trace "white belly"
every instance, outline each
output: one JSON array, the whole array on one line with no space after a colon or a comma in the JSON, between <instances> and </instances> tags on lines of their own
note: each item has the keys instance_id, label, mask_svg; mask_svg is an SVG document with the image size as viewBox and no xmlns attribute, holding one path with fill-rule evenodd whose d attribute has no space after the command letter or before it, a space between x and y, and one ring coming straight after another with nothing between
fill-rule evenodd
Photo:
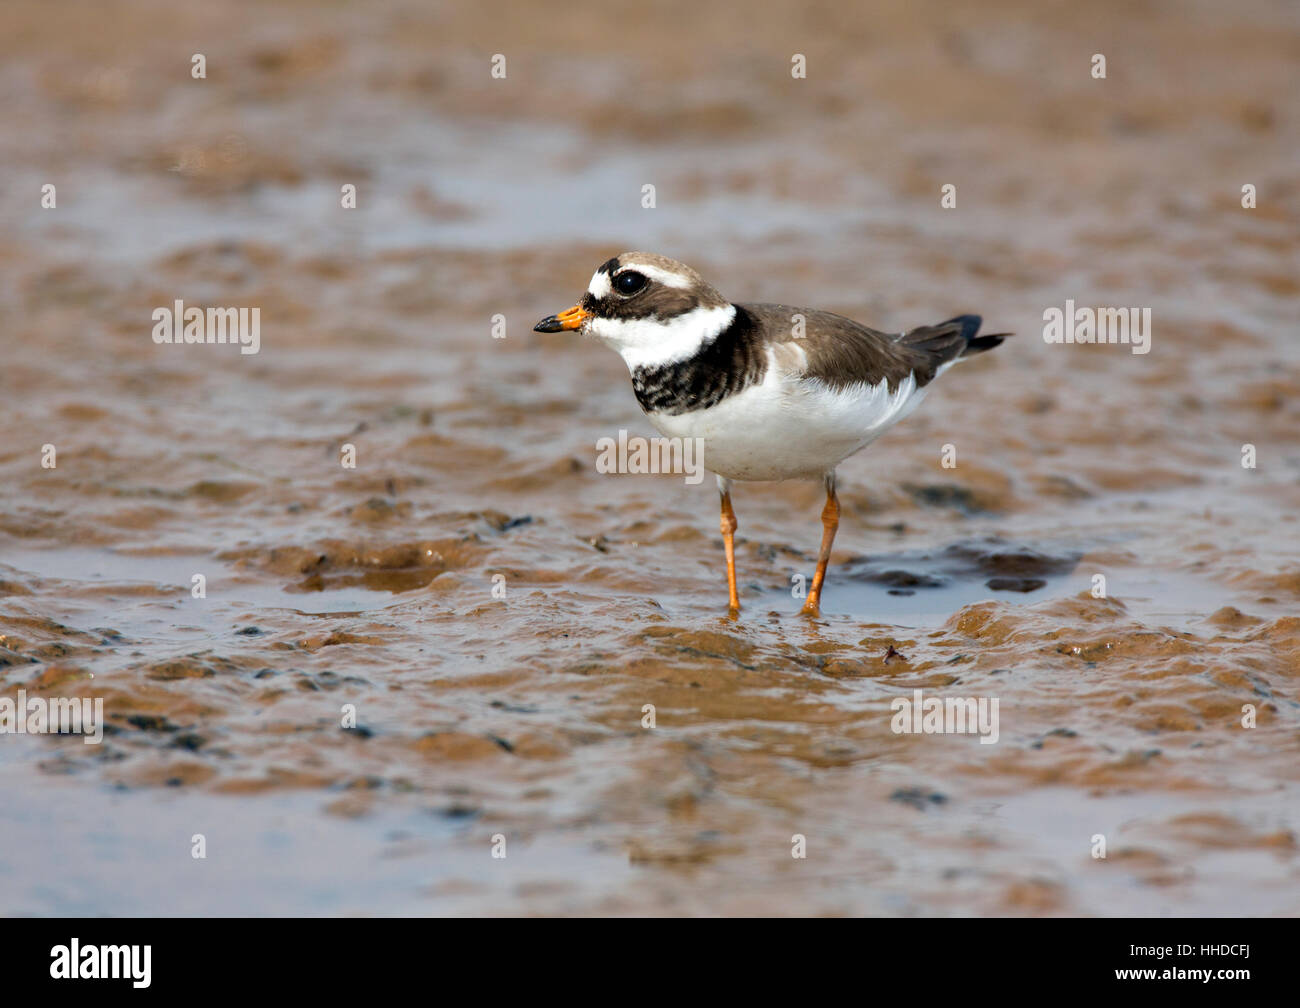
<instances>
[{"instance_id":1,"label":"white belly","mask_svg":"<svg viewBox=\"0 0 1300 1008\"><path fill-rule=\"evenodd\" d=\"M763 383L751 387L707 409L679 415L647 414L653 425L667 437L702 438L703 467L727 479L754 481L817 478L874 440L913 409L924 395L911 376L891 394L885 381L875 386L861 385L835 390L818 381L784 378L776 367L769 367Z\"/></svg>"}]
</instances>

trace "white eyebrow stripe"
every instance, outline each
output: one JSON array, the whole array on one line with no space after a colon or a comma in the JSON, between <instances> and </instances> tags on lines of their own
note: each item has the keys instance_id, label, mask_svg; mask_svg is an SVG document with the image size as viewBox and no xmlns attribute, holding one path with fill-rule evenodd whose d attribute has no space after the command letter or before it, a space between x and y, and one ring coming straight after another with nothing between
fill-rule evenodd
<instances>
[{"instance_id":1,"label":"white eyebrow stripe","mask_svg":"<svg viewBox=\"0 0 1300 1008\"><path fill-rule=\"evenodd\" d=\"M619 273L630 270L641 273L649 279L668 287L679 289L686 289L691 286L690 281L686 278L680 275L652 265L643 265L635 263L629 263L618 270Z\"/></svg>"}]
</instances>

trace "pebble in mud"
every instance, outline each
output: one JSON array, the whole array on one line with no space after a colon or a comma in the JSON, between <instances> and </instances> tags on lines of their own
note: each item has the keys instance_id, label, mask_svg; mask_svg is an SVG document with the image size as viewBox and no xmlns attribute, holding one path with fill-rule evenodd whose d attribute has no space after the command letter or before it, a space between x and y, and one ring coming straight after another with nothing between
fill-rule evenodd
<instances>
[{"instance_id":1,"label":"pebble in mud","mask_svg":"<svg viewBox=\"0 0 1300 1008\"><path fill-rule=\"evenodd\" d=\"M920 788L896 789L890 796L890 800L899 802L910 806L919 810L924 811L931 807L945 804L948 800L946 795L936 792L929 792Z\"/></svg>"},{"instance_id":2,"label":"pebble in mud","mask_svg":"<svg viewBox=\"0 0 1300 1008\"><path fill-rule=\"evenodd\" d=\"M533 522L532 515L524 515L512 517L498 511L485 511L482 515L484 521L497 532L504 532Z\"/></svg>"},{"instance_id":3,"label":"pebble in mud","mask_svg":"<svg viewBox=\"0 0 1300 1008\"><path fill-rule=\"evenodd\" d=\"M1027 593L1046 587L1047 581L1040 578L1002 577L995 577L987 580L985 584L990 590Z\"/></svg>"}]
</instances>

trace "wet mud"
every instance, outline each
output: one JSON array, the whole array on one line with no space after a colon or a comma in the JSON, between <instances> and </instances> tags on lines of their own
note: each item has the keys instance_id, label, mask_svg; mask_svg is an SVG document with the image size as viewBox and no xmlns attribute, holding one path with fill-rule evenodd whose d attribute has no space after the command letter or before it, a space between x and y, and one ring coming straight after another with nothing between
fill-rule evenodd
<instances>
[{"instance_id":1,"label":"wet mud","mask_svg":"<svg viewBox=\"0 0 1300 1008\"><path fill-rule=\"evenodd\" d=\"M73 3L12 2L0 14L6 180L0 216L0 695L103 699L104 738L0 734L0 912L7 914L1294 914L1300 911L1300 318L1299 17L1288 2L1187 6L887 3L859 13L834 4L564 6ZM595 469L597 439L650 433L618 357L592 342L531 332L532 322L573 302L600 261L637 247L687 260L729 297L821 306L893 332L970 311L1015 338L944 376L916 414L839 470L842 520L819 622L797 615L821 535L816 484L740 484L734 492L742 617L728 620L716 491L677 476L605 475ZM154 344L150 312L174 303L260 307L260 348ZM1151 348L1045 344L1042 313L1066 303L1152 308ZM895 702L921 696L998 700L999 737L895 731ZM1088 74L1095 51L1108 55L1107 80ZM194 51L207 54L208 78L190 78ZM794 52L808 56L808 78L791 79Z\"/></svg>"}]
</instances>

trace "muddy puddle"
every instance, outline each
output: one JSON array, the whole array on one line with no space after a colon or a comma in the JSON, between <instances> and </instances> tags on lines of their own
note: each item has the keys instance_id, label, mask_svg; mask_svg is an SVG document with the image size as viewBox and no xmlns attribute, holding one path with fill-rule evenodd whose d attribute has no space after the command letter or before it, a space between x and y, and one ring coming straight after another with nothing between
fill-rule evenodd
<instances>
[{"instance_id":1,"label":"muddy puddle","mask_svg":"<svg viewBox=\"0 0 1300 1008\"><path fill-rule=\"evenodd\" d=\"M603 5L554 9L413 3L166 6L135 0L106 9L12 1L0 14L6 179L0 229L0 696L103 700L104 737L0 733L0 914L487 914L1279 915L1300 913L1300 309L1297 67L1300 26L1293 4L1198 5L1186 16L1126 6L876 4L869 18L829 4L638 10L633 34ZM779 300L836 310L891 331L973 310L1015 339L944 377L914 416L840 469L842 521L820 621L797 615L821 534L818 486L745 484L735 490L742 617L728 620L716 490L678 477L598 473L596 440L650 431L614 353L531 324L572 302L602 260L636 247L687 260L734 300ZM175 302L260 307L261 347L155 345L150 312ZM1043 312L1066 303L1152 308L1151 349L1044 343ZM898 705L921 697L997 706L997 732L898 730ZM1100 47L1111 69L1103 82L1087 72ZM188 76L201 38L209 76ZM808 78L790 78L794 52L808 56Z\"/></svg>"}]
</instances>

